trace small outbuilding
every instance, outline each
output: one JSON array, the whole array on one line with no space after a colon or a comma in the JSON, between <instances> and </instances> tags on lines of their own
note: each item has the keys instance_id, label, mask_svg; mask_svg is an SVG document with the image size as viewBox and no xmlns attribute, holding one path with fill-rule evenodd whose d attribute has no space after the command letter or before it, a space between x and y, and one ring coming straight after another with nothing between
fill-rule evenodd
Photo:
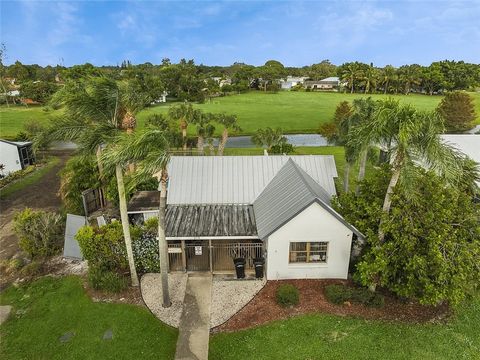
<instances>
[{"instance_id":1,"label":"small outbuilding","mask_svg":"<svg viewBox=\"0 0 480 360\"><path fill-rule=\"evenodd\" d=\"M9 141L0 139L0 165L2 165L2 175L5 176L13 172L21 170L30 165L33 165L35 162L35 158L31 142L23 142Z\"/></svg>"}]
</instances>

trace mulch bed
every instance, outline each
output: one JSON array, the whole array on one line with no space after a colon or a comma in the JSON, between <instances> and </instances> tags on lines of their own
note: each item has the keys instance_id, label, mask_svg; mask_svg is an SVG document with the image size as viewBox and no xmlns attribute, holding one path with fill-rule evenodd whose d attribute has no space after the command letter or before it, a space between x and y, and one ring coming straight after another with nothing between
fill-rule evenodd
<instances>
[{"instance_id":1,"label":"mulch bed","mask_svg":"<svg viewBox=\"0 0 480 360\"><path fill-rule=\"evenodd\" d=\"M144 302L140 291L140 287L134 287L130 286L122 292L118 293L111 293L92 289L85 279L83 286L88 296L95 302L117 303L130 304L146 307Z\"/></svg>"},{"instance_id":2,"label":"mulch bed","mask_svg":"<svg viewBox=\"0 0 480 360\"><path fill-rule=\"evenodd\" d=\"M423 306L415 302L404 302L385 293L385 306L381 308L373 308L358 304L334 305L325 298L324 291L325 286L331 284L345 284L353 287L352 282L340 280L304 280L292 280L268 281L264 288L241 310L226 322L212 330L212 332L227 332L250 328L276 320L285 319L302 314L315 313L321 313L357 317L366 319L421 323L439 321L450 315L449 308L445 305L436 307L428 306ZM276 303L275 297L278 286L287 283L292 284L300 290L300 302L296 307L284 308Z\"/></svg>"}]
</instances>

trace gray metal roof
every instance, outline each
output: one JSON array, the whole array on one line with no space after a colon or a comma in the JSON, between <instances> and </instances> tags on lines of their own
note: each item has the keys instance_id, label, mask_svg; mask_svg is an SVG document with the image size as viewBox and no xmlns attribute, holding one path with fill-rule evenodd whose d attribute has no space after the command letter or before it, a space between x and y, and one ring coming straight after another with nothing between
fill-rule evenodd
<instances>
[{"instance_id":1,"label":"gray metal roof","mask_svg":"<svg viewBox=\"0 0 480 360\"><path fill-rule=\"evenodd\" d=\"M258 236L263 239L268 236L286 223L314 202L318 203L336 218L348 227L358 235L362 236L360 232L349 224L336 212L330 207L330 194L297 164L290 158L254 202L253 205L256 219Z\"/></svg>"},{"instance_id":2,"label":"gray metal roof","mask_svg":"<svg viewBox=\"0 0 480 360\"><path fill-rule=\"evenodd\" d=\"M3 139L0 139L0 141L4 142L5 143L19 147L27 146L32 144L32 142L28 141L11 141Z\"/></svg>"},{"instance_id":3,"label":"gray metal roof","mask_svg":"<svg viewBox=\"0 0 480 360\"><path fill-rule=\"evenodd\" d=\"M158 210L160 202L160 191L139 191L134 194L130 200L128 204L128 212L138 212L145 211Z\"/></svg>"},{"instance_id":4,"label":"gray metal roof","mask_svg":"<svg viewBox=\"0 0 480 360\"><path fill-rule=\"evenodd\" d=\"M267 156L173 156L168 166L169 182L167 204L252 204L262 191L289 159L293 159L298 166L317 182L331 196L336 194L334 179L337 175L334 158L332 155L296 155L292 156L273 155Z\"/></svg>"},{"instance_id":5,"label":"gray metal roof","mask_svg":"<svg viewBox=\"0 0 480 360\"><path fill-rule=\"evenodd\" d=\"M210 236L214 237L223 236L257 236L256 223L252 205L168 205L166 213L166 237L203 237Z\"/></svg>"}]
</instances>

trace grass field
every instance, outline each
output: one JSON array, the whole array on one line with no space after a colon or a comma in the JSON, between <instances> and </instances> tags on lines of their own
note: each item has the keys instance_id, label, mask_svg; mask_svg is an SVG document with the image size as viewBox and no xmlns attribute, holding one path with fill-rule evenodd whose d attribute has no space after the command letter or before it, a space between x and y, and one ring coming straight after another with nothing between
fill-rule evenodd
<instances>
[{"instance_id":1,"label":"grass field","mask_svg":"<svg viewBox=\"0 0 480 360\"><path fill-rule=\"evenodd\" d=\"M287 133L312 133L317 131L320 123L331 121L336 105L343 100L351 101L356 98L366 97L364 94L350 94L307 92L293 92L283 91L275 94L258 92L252 92L244 94L217 98L208 103L195 105L206 112L224 112L238 115L243 134L251 134L259 128L266 127L280 127ZM0 110L0 138L11 138L23 129L23 124L32 119L42 122L46 121L48 117L58 115L57 111L46 112L40 107L8 107L2 106ZM410 103L421 109L430 110L435 108L441 100L441 96L411 95L406 96L400 95L394 97L399 99L403 102ZM171 103L148 108L138 114L139 127L143 126L148 116L155 113L166 113ZM480 93L471 93L475 100L477 115L476 123L480 125ZM385 95L370 95L376 99L385 98ZM193 132L195 127L191 126L189 131Z\"/></svg>"},{"instance_id":2,"label":"grass field","mask_svg":"<svg viewBox=\"0 0 480 360\"><path fill-rule=\"evenodd\" d=\"M37 182L54 167L59 163L60 159L57 157L51 157L48 161L44 166L27 175L24 177L9 184L0 190L0 199L4 199L14 194L18 191L27 187Z\"/></svg>"},{"instance_id":3,"label":"grass field","mask_svg":"<svg viewBox=\"0 0 480 360\"><path fill-rule=\"evenodd\" d=\"M253 358L259 360L275 359L280 360L301 360L310 359L335 360L339 359L358 360L368 359L411 360L435 360L480 359L480 295L464 306L458 312L455 318L446 324L409 324L380 321L369 321L360 319L320 314L307 315L276 322L249 330L231 333L213 335L210 341L209 360L231 360Z\"/></svg>"},{"instance_id":4,"label":"grass field","mask_svg":"<svg viewBox=\"0 0 480 360\"><path fill-rule=\"evenodd\" d=\"M153 316L147 309L125 304L95 303L86 295L79 277L67 277L63 278L45 277L27 286L11 287L0 294L0 303L13 305L13 310L10 318L0 326L0 334L1 340L0 359L112 359L173 359L176 345L177 330L166 326ZM75 334L68 342L63 343L58 339L68 331ZM101 340L106 330L113 330L113 340Z\"/></svg>"}]
</instances>

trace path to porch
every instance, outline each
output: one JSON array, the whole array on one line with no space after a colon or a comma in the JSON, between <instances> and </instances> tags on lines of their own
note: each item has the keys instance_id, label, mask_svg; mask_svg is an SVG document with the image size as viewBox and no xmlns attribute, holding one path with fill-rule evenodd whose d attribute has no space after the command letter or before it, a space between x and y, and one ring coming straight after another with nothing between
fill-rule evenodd
<instances>
[{"instance_id":1,"label":"path to porch","mask_svg":"<svg viewBox=\"0 0 480 360\"><path fill-rule=\"evenodd\" d=\"M180 319L179 334L175 358L177 360L208 360L208 351L210 327L210 314L211 298L212 278L211 274L199 273L188 276L183 307L183 311Z\"/></svg>"}]
</instances>

